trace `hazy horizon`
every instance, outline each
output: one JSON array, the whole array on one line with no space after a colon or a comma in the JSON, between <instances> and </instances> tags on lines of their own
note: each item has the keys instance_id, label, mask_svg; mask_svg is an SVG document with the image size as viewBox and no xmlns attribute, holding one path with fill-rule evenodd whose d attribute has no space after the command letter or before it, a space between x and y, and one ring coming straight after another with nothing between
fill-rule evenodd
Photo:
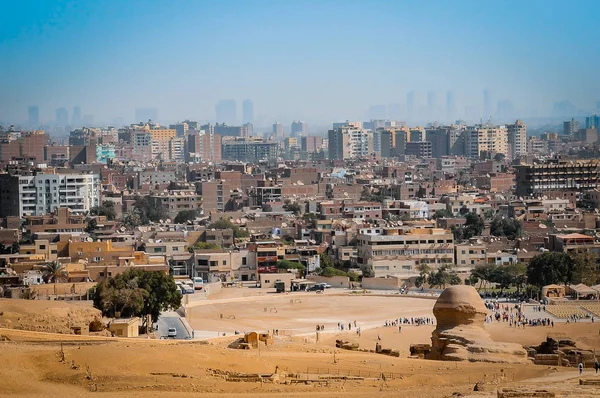
<instances>
[{"instance_id":1,"label":"hazy horizon","mask_svg":"<svg viewBox=\"0 0 600 398\"><path fill-rule=\"evenodd\" d=\"M38 106L40 123L54 123L57 108L65 107L71 119L75 105L81 107L81 118L91 114L95 123L134 122L136 108L157 108L159 123L188 119L216 122L215 107L220 100L235 99L237 124L242 122L242 101L252 99L255 125L268 126L278 120L288 127L291 120L303 120L312 125L323 125L337 120L383 118L413 122L487 119L498 120L515 117L574 116L599 111L600 83L594 73L600 57L595 24L583 24L583 16L597 14L600 3L589 1L510 1L496 2L456 1L214 1L27 1L6 3L0 21L0 51L5 57L1 65L0 122L27 123L29 106Z\"/></svg>"}]
</instances>

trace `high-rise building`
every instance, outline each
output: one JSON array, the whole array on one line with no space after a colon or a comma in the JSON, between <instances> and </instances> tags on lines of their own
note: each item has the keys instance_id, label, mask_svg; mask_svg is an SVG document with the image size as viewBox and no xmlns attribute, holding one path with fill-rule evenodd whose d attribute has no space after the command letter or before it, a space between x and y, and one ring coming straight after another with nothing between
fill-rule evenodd
<instances>
[{"instance_id":1,"label":"high-rise building","mask_svg":"<svg viewBox=\"0 0 600 398\"><path fill-rule=\"evenodd\" d=\"M283 125L281 123L277 122L275 122L272 127L272 135L278 138L282 138L284 135L283 129Z\"/></svg>"},{"instance_id":2,"label":"high-rise building","mask_svg":"<svg viewBox=\"0 0 600 398\"><path fill-rule=\"evenodd\" d=\"M456 114L456 110L455 97L453 91L447 91L446 94L446 114L447 120L453 122L455 119L457 115Z\"/></svg>"},{"instance_id":3,"label":"high-rise building","mask_svg":"<svg viewBox=\"0 0 600 398\"><path fill-rule=\"evenodd\" d=\"M389 105L388 103L387 115L389 119L394 120L400 120L402 117L401 112L401 108L399 103L390 103Z\"/></svg>"},{"instance_id":4,"label":"high-rise building","mask_svg":"<svg viewBox=\"0 0 600 398\"><path fill-rule=\"evenodd\" d=\"M406 147L405 154L408 156L414 156L418 158L432 158L432 146L431 142L425 141L421 141L419 142L410 142L406 143Z\"/></svg>"},{"instance_id":5,"label":"high-rise building","mask_svg":"<svg viewBox=\"0 0 600 398\"><path fill-rule=\"evenodd\" d=\"M156 122L158 118L158 110L155 108L138 108L136 109L135 110L135 122L138 123L142 122L145 123L149 121L150 120L154 122Z\"/></svg>"},{"instance_id":6,"label":"high-rise building","mask_svg":"<svg viewBox=\"0 0 600 398\"><path fill-rule=\"evenodd\" d=\"M430 119L435 120L437 116L436 114L437 112L437 102L436 93L433 91L429 91L427 94L427 117Z\"/></svg>"},{"instance_id":7,"label":"high-rise building","mask_svg":"<svg viewBox=\"0 0 600 398\"><path fill-rule=\"evenodd\" d=\"M415 117L415 92L410 90L407 94L406 100L407 118L409 120L413 120Z\"/></svg>"},{"instance_id":8,"label":"high-rise building","mask_svg":"<svg viewBox=\"0 0 600 398\"><path fill-rule=\"evenodd\" d=\"M527 152L527 142L526 125L520 120L516 120L515 124L510 124L506 126L508 135L508 139L509 149L513 159L517 158L526 154Z\"/></svg>"},{"instance_id":9,"label":"high-rise building","mask_svg":"<svg viewBox=\"0 0 600 398\"><path fill-rule=\"evenodd\" d=\"M469 127L465 134L466 134L465 151L466 156L473 158L480 158L484 153L489 156L493 156L496 154L502 154L507 157L509 156L508 137L506 126L486 126L478 125Z\"/></svg>"},{"instance_id":10,"label":"high-rise building","mask_svg":"<svg viewBox=\"0 0 600 398\"><path fill-rule=\"evenodd\" d=\"M63 107L56 109L56 117L55 119L56 125L64 127L68 125L69 125L69 123L68 110Z\"/></svg>"},{"instance_id":11,"label":"high-rise building","mask_svg":"<svg viewBox=\"0 0 600 398\"><path fill-rule=\"evenodd\" d=\"M222 139L221 150L221 155L223 160L230 160L248 162L256 162L262 160L272 160L277 159L278 153L278 144L272 141L268 141L255 137L249 137L245 138L241 137L225 137Z\"/></svg>"},{"instance_id":12,"label":"high-rise building","mask_svg":"<svg viewBox=\"0 0 600 398\"><path fill-rule=\"evenodd\" d=\"M221 161L221 136L212 132L202 130L200 131L195 131L188 135L188 154L187 161L194 161L198 162L203 161L209 161L216 162Z\"/></svg>"},{"instance_id":13,"label":"high-rise building","mask_svg":"<svg viewBox=\"0 0 600 398\"><path fill-rule=\"evenodd\" d=\"M485 89L483 92L483 107L484 115L483 115L486 120L491 117L492 117L494 113L493 108L493 102L492 94L490 89Z\"/></svg>"},{"instance_id":14,"label":"high-rise building","mask_svg":"<svg viewBox=\"0 0 600 398\"><path fill-rule=\"evenodd\" d=\"M79 106L75 106L73 109L72 121L72 125L77 127L80 126L80 125L82 121L81 113L81 109Z\"/></svg>"},{"instance_id":15,"label":"high-rise building","mask_svg":"<svg viewBox=\"0 0 600 398\"><path fill-rule=\"evenodd\" d=\"M28 109L28 126L32 128L38 128L40 123L39 120L39 110L38 106L29 106Z\"/></svg>"},{"instance_id":16,"label":"high-rise building","mask_svg":"<svg viewBox=\"0 0 600 398\"><path fill-rule=\"evenodd\" d=\"M243 112L242 119L243 117L242 123L245 124L249 123L252 124L254 123L254 114L253 101L249 99L247 99L243 101L243 107L242 114Z\"/></svg>"},{"instance_id":17,"label":"high-rise building","mask_svg":"<svg viewBox=\"0 0 600 398\"><path fill-rule=\"evenodd\" d=\"M216 123L224 123L230 125L235 125L237 122L237 108L236 101L232 99L228 99L224 100L220 100L217 104L215 108L216 114Z\"/></svg>"},{"instance_id":18,"label":"high-rise building","mask_svg":"<svg viewBox=\"0 0 600 398\"><path fill-rule=\"evenodd\" d=\"M291 125L291 137L295 137L300 135L304 135L308 133L307 125L305 122L301 121L293 121Z\"/></svg>"},{"instance_id":19,"label":"high-rise building","mask_svg":"<svg viewBox=\"0 0 600 398\"><path fill-rule=\"evenodd\" d=\"M370 120L379 119L386 119L387 117L387 110L385 105L372 105L374 106L370 106L366 116L367 116L367 119L372 119Z\"/></svg>"},{"instance_id":20,"label":"high-rise building","mask_svg":"<svg viewBox=\"0 0 600 398\"><path fill-rule=\"evenodd\" d=\"M28 132L9 133L0 145L0 162L6 163L16 158L22 158L31 159L37 163L44 163L45 158L44 153L44 147L48 145L49 141L49 136L42 131L34 131Z\"/></svg>"},{"instance_id":21,"label":"high-rise building","mask_svg":"<svg viewBox=\"0 0 600 398\"><path fill-rule=\"evenodd\" d=\"M575 134L579 129L579 122L572 118L570 121L567 121L563 123L563 134L568 136L573 137Z\"/></svg>"},{"instance_id":22,"label":"high-rise building","mask_svg":"<svg viewBox=\"0 0 600 398\"><path fill-rule=\"evenodd\" d=\"M39 174L26 176L18 175L0 174L0 184L5 187L6 194L0 195L0 216L41 216L52 212L60 207L69 207L74 214L86 214L91 208L100 204L100 192L101 182L99 174Z\"/></svg>"},{"instance_id":23,"label":"high-rise building","mask_svg":"<svg viewBox=\"0 0 600 398\"><path fill-rule=\"evenodd\" d=\"M436 158L441 158L442 156L446 156L450 154L450 127L439 127L441 128L429 129L426 130L426 141L431 143L431 157Z\"/></svg>"},{"instance_id":24,"label":"high-rise building","mask_svg":"<svg viewBox=\"0 0 600 398\"><path fill-rule=\"evenodd\" d=\"M318 136L302 136L300 140L300 147L303 152L310 153L317 152L321 150L323 146L323 138Z\"/></svg>"},{"instance_id":25,"label":"high-rise building","mask_svg":"<svg viewBox=\"0 0 600 398\"><path fill-rule=\"evenodd\" d=\"M345 126L334 129L328 131L328 145L329 159L338 160L364 158L369 157L373 152L373 136L372 131Z\"/></svg>"},{"instance_id":26,"label":"high-rise building","mask_svg":"<svg viewBox=\"0 0 600 398\"><path fill-rule=\"evenodd\" d=\"M600 129L600 116L599 116L595 114L588 117L586 117L586 129Z\"/></svg>"},{"instance_id":27,"label":"high-rise building","mask_svg":"<svg viewBox=\"0 0 600 398\"><path fill-rule=\"evenodd\" d=\"M550 191L567 190L579 192L586 190L597 189L600 185L600 163L597 159L593 160L570 160L566 161L558 159L554 159L542 164L528 164L515 166L516 188L516 194L519 196L539 195L546 191Z\"/></svg>"}]
</instances>

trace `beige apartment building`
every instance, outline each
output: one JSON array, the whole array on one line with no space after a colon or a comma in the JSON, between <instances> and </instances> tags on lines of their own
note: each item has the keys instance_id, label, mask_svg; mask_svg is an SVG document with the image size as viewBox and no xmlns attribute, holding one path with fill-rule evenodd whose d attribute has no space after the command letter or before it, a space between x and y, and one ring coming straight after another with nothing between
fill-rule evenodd
<instances>
[{"instance_id":1,"label":"beige apartment building","mask_svg":"<svg viewBox=\"0 0 600 398\"><path fill-rule=\"evenodd\" d=\"M477 125L469 128L466 132L465 152L468 157L475 158L480 158L483 152L487 152L493 155L499 153L508 157L509 153L508 132L506 126L487 126Z\"/></svg>"},{"instance_id":2,"label":"beige apartment building","mask_svg":"<svg viewBox=\"0 0 600 398\"><path fill-rule=\"evenodd\" d=\"M419 275L418 265L426 265L435 270L440 266L454 263L454 239L451 231L438 228L415 228L406 232L401 228L366 228L361 230L357 237L358 243L358 264L369 266L373 269L376 277L394 276L407 277Z\"/></svg>"},{"instance_id":3,"label":"beige apartment building","mask_svg":"<svg viewBox=\"0 0 600 398\"><path fill-rule=\"evenodd\" d=\"M514 159L526 154L527 152L527 132L526 125L520 120L516 120L515 124L510 124L506 126L508 135L508 142L510 149L511 157Z\"/></svg>"},{"instance_id":4,"label":"beige apartment building","mask_svg":"<svg viewBox=\"0 0 600 398\"><path fill-rule=\"evenodd\" d=\"M211 282L216 281L228 281L232 280L243 281L255 280L255 269L251 268L248 262L248 250L240 250L238 251L197 251L194 253L195 273L198 276L203 278L203 280Z\"/></svg>"}]
</instances>

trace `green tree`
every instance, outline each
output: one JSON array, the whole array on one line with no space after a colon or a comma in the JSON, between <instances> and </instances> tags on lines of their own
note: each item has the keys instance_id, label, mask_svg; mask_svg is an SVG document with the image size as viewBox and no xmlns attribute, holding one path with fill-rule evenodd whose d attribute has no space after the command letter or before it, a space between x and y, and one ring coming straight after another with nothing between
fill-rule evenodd
<instances>
[{"instance_id":1,"label":"green tree","mask_svg":"<svg viewBox=\"0 0 600 398\"><path fill-rule=\"evenodd\" d=\"M506 218L499 216L493 218L490 224L490 231L491 235L496 236L506 236L508 239L513 240L522 235L522 224L519 220L512 218Z\"/></svg>"},{"instance_id":2,"label":"green tree","mask_svg":"<svg viewBox=\"0 0 600 398\"><path fill-rule=\"evenodd\" d=\"M341 270L337 269L333 267L327 267L323 268L320 275L325 277L340 276L347 276L347 273Z\"/></svg>"},{"instance_id":3,"label":"green tree","mask_svg":"<svg viewBox=\"0 0 600 398\"><path fill-rule=\"evenodd\" d=\"M305 266L299 262L295 262L287 260L280 260L276 263L276 267L279 269L287 270L291 269L295 269L299 271L301 273L300 274L304 275L305 270Z\"/></svg>"},{"instance_id":4,"label":"green tree","mask_svg":"<svg viewBox=\"0 0 600 398\"><path fill-rule=\"evenodd\" d=\"M48 283L66 282L68 275L64 266L64 265L57 261L54 261L43 266L43 279Z\"/></svg>"},{"instance_id":5,"label":"green tree","mask_svg":"<svg viewBox=\"0 0 600 398\"><path fill-rule=\"evenodd\" d=\"M137 196L133 205L135 212L139 216L140 220L140 225L146 225L150 222L158 222L159 220L168 218L168 214L163 206L156 206L150 196L146 196L142 197Z\"/></svg>"},{"instance_id":6,"label":"green tree","mask_svg":"<svg viewBox=\"0 0 600 398\"><path fill-rule=\"evenodd\" d=\"M249 237L250 233L245 229L243 229L236 225L231 222L230 220L222 218L210 224L209 224L207 228L212 229L216 229L220 230L227 229L231 229L235 238L244 238Z\"/></svg>"},{"instance_id":7,"label":"green tree","mask_svg":"<svg viewBox=\"0 0 600 398\"><path fill-rule=\"evenodd\" d=\"M472 280L476 279L479 283L478 289L484 288L486 290L488 283L493 283L494 281L498 266L494 264L484 264L486 265L481 265L474 267L471 271L471 276Z\"/></svg>"},{"instance_id":8,"label":"green tree","mask_svg":"<svg viewBox=\"0 0 600 398\"><path fill-rule=\"evenodd\" d=\"M567 284L572 280L573 268L573 261L568 254L560 252L545 252L531 259L527 267L527 279L528 283L539 288L551 284Z\"/></svg>"},{"instance_id":9,"label":"green tree","mask_svg":"<svg viewBox=\"0 0 600 398\"><path fill-rule=\"evenodd\" d=\"M437 286L444 288L448 285L457 285L462 283L460 278L455 271L448 266L441 266L437 271L433 271L428 275L427 279L427 283L433 288Z\"/></svg>"},{"instance_id":10,"label":"green tree","mask_svg":"<svg viewBox=\"0 0 600 398\"><path fill-rule=\"evenodd\" d=\"M598 258L594 252L586 251L582 251L571 255L573 263L573 268L572 283L577 284L582 283L592 287L597 284L599 279Z\"/></svg>"},{"instance_id":11,"label":"green tree","mask_svg":"<svg viewBox=\"0 0 600 398\"><path fill-rule=\"evenodd\" d=\"M90 209L90 215L95 216L104 216L110 221L115 220L116 216L116 212L114 202L106 200L102 202L101 206L95 206Z\"/></svg>"},{"instance_id":12,"label":"green tree","mask_svg":"<svg viewBox=\"0 0 600 398\"><path fill-rule=\"evenodd\" d=\"M320 266L322 269L327 268L334 268L334 262L331 256L325 253L324 253L320 255Z\"/></svg>"},{"instance_id":13,"label":"green tree","mask_svg":"<svg viewBox=\"0 0 600 398\"><path fill-rule=\"evenodd\" d=\"M465 217L465 224L461 226L453 226L452 230L456 241L461 241L470 239L471 237L478 236L483 232L484 226L484 222L482 218L476 214L472 213L468 213Z\"/></svg>"},{"instance_id":14,"label":"green tree","mask_svg":"<svg viewBox=\"0 0 600 398\"><path fill-rule=\"evenodd\" d=\"M178 213L174 219L174 223L177 224L184 224L188 222L188 221L192 221L195 220L198 215L198 211L196 210L183 210L178 212Z\"/></svg>"},{"instance_id":15,"label":"green tree","mask_svg":"<svg viewBox=\"0 0 600 398\"><path fill-rule=\"evenodd\" d=\"M123 225L131 229L136 227L142 225L142 220L139 213L136 209L132 209L123 215L122 220Z\"/></svg>"},{"instance_id":16,"label":"green tree","mask_svg":"<svg viewBox=\"0 0 600 398\"><path fill-rule=\"evenodd\" d=\"M434 212L433 219L444 218L454 218L454 216L452 212L450 210L446 209L440 209L442 210L437 210Z\"/></svg>"},{"instance_id":17,"label":"green tree","mask_svg":"<svg viewBox=\"0 0 600 398\"><path fill-rule=\"evenodd\" d=\"M94 217L89 220L87 225L84 231L90 235L91 238L95 240L96 238L95 230L97 229L98 224L96 218Z\"/></svg>"},{"instance_id":18,"label":"green tree","mask_svg":"<svg viewBox=\"0 0 600 398\"><path fill-rule=\"evenodd\" d=\"M209 242L198 242L193 245L194 246L189 246L188 249L189 252L192 253L196 250L211 250L222 249L220 248L222 247L215 243Z\"/></svg>"},{"instance_id":19,"label":"green tree","mask_svg":"<svg viewBox=\"0 0 600 398\"><path fill-rule=\"evenodd\" d=\"M300 204L296 202L292 202L288 201L283 205L283 209L289 212L292 212L294 215L299 216L302 212L302 208Z\"/></svg>"},{"instance_id":20,"label":"green tree","mask_svg":"<svg viewBox=\"0 0 600 398\"><path fill-rule=\"evenodd\" d=\"M105 316L114 316L118 308L128 301L124 298L118 300L118 297L129 297L130 305L126 306L131 316L139 316L144 317L150 315L153 323L157 321L161 312L179 308L181 304L181 294L172 276L166 274L162 272L153 272L140 269L129 269L123 273L100 283L94 293L94 307L100 309ZM143 297L143 305L140 309L136 300L141 296ZM139 288L145 292L131 292ZM114 304L108 306L109 302ZM125 292L120 292L125 289Z\"/></svg>"}]
</instances>

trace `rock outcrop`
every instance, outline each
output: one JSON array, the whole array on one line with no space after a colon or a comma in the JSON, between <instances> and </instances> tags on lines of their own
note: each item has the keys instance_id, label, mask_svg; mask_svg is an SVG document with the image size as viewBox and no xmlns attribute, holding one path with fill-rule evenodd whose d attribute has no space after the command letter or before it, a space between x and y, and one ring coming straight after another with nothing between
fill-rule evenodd
<instances>
[{"instance_id":1,"label":"rock outcrop","mask_svg":"<svg viewBox=\"0 0 600 398\"><path fill-rule=\"evenodd\" d=\"M524 363L529 362L526 351L521 345L510 343L504 343L494 342L489 334L484 328L484 324L487 311L477 291L472 286L456 285L444 290L434 305L433 312L437 320L437 326L432 335L432 344L431 353L426 357L430 359L481 362L512 363Z\"/></svg>"}]
</instances>

